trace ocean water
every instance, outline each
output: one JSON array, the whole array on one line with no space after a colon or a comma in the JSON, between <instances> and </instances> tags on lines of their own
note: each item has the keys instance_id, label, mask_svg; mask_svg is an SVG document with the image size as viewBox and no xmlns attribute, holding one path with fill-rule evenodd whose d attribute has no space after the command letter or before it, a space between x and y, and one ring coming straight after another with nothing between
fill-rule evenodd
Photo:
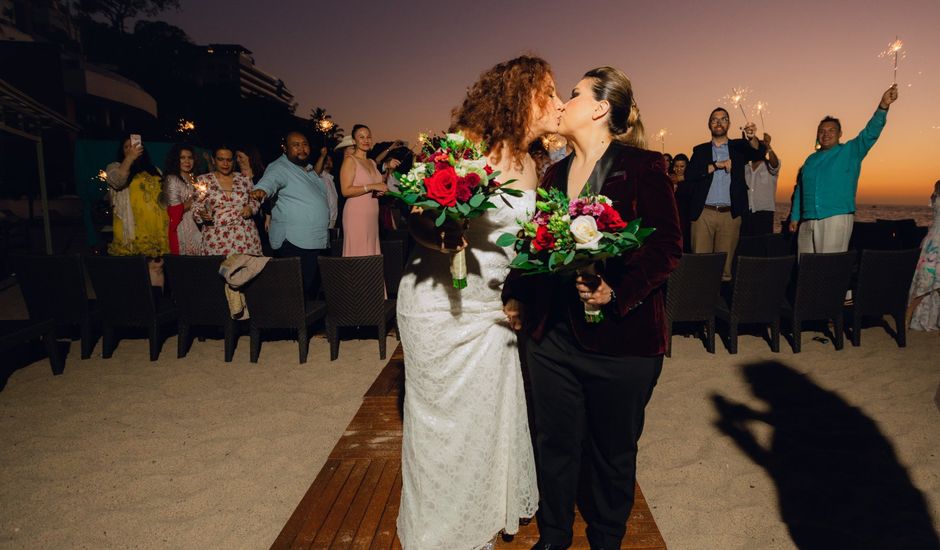
<instances>
[{"instance_id":1,"label":"ocean water","mask_svg":"<svg viewBox=\"0 0 940 550\"><path fill-rule=\"evenodd\" d=\"M864 222L873 222L878 219L887 220L914 219L917 225L926 227L931 225L933 219L932 208L926 204L921 206L907 205L868 205L858 204L855 216L855 221ZM775 231L780 232L781 223L789 213L790 204L778 202L775 217Z\"/></svg>"}]
</instances>

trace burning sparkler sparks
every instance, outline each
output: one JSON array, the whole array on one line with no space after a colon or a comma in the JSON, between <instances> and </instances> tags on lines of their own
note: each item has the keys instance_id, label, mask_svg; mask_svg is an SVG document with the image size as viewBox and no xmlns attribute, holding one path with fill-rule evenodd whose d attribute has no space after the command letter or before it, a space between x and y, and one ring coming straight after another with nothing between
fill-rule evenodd
<instances>
[{"instance_id":1,"label":"burning sparkler sparks","mask_svg":"<svg viewBox=\"0 0 940 550\"><path fill-rule=\"evenodd\" d=\"M759 116L761 122L762 132L766 129L764 121L764 113L767 112L767 103L762 101L757 101L754 106Z\"/></svg>"},{"instance_id":2,"label":"burning sparkler sparks","mask_svg":"<svg viewBox=\"0 0 940 550\"><path fill-rule=\"evenodd\" d=\"M191 132L195 130L196 126L194 122L189 120L180 119L178 126L178 132L181 133Z\"/></svg>"},{"instance_id":3,"label":"burning sparkler sparks","mask_svg":"<svg viewBox=\"0 0 940 550\"><path fill-rule=\"evenodd\" d=\"M746 87L736 88L738 87L732 87L732 92L724 97L724 101L733 106L739 108L743 115L746 123L749 123L749 119L744 109L744 105L751 90Z\"/></svg>"},{"instance_id":4,"label":"burning sparkler sparks","mask_svg":"<svg viewBox=\"0 0 940 550\"><path fill-rule=\"evenodd\" d=\"M668 133L667 129L663 128L664 129L660 129L657 135L657 139L660 141L661 145L661 152L665 154L665 138Z\"/></svg>"},{"instance_id":5,"label":"burning sparkler sparks","mask_svg":"<svg viewBox=\"0 0 940 550\"><path fill-rule=\"evenodd\" d=\"M329 132L335 125L332 121L327 118L322 118L317 122L317 126L321 133L325 133Z\"/></svg>"},{"instance_id":6,"label":"burning sparkler sparks","mask_svg":"<svg viewBox=\"0 0 940 550\"><path fill-rule=\"evenodd\" d=\"M903 41L896 36L896 40L888 44L888 48L880 53L878 57L882 58L893 59L893 83L897 84L897 74L898 60L906 57Z\"/></svg>"}]
</instances>

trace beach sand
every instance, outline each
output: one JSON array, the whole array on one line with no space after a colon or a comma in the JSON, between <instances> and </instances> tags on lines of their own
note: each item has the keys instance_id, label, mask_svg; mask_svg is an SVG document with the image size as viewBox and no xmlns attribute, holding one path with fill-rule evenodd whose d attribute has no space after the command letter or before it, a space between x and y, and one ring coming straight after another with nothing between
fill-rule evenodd
<instances>
[{"instance_id":1,"label":"beach sand","mask_svg":"<svg viewBox=\"0 0 940 550\"><path fill-rule=\"evenodd\" d=\"M77 341L72 343L64 375L53 377L44 359L14 372L0 398L0 548L267 548L280 531L361 402L362 396L383 366L375 340L343 341L338 361L329 362L327 342L320 336L311 342L309 363L298 366L296 343L289 341L264 342L259 364L248 363L248 337L243 336L232 364L222 362L222 341L195 342L187 359L175 359L176 337L166 340L159 362L148 362L146 340L123 340L111 360L100 359L100 342L91 360L79 361ZM940 526L940 414L933 400L940 378L940 339L937 334L910 333L908 347L900 351L883 330L874 327L863 332L862 346L837 352L804 333L803 353L794 356L785 343L780 354L771 353L764 340L741 335L739 355L731 356L721 346L716 355L707 354L698 340L678 336L650 404L639 457L639 481L667 543L672 548L794 548L773 477L714 424L720 416L711 396L716 394L755 409L768 410L767 402L755 397L741 367L772 360L808 376L807 380L842 399L848 408L872 419L925 499L935 527ZM0 309L8 319L25 315L16 292L0 292ZM775 434L766 423L746 422L758 445L769 446ZM787 418L779 401L776 419Z\"/></svg>"}]
</instances>

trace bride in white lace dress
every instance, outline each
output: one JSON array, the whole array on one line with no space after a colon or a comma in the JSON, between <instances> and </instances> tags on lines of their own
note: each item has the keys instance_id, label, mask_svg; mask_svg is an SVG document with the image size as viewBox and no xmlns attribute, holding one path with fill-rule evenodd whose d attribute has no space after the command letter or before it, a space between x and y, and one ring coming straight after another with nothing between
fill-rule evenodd
<instances>
[{"instance_id":1,"label":"bride in white lace dress","mask_svg":"<svg viewBox=\"0 0 940 550\"><path fill-rule=\"evenodd\" d=\"M561 106L547 62L527 55L492 67L471 87L462 106L454 111L452 125L471 138L491 144L488 163L501 173L499 181L518 180L510 186L524 191L523 196L495 200L499 207L472 221L466 233L468 277L467 289L452 289L448 254L440 251L458 235L441 236L424 218L412 219L412 232L419 244L399 288L397 314L405 360L405 382L401 504L396 527L404 550L470 550L490 547L498 532L517 533L520 518L533 517L539 499L516 336L506 321L500 294L514 252L496 245L498 235L519 230L515 220L527 218L533 211L539 170L526 152L529 142L557 130Z\"/></svg>"}]
</instances>

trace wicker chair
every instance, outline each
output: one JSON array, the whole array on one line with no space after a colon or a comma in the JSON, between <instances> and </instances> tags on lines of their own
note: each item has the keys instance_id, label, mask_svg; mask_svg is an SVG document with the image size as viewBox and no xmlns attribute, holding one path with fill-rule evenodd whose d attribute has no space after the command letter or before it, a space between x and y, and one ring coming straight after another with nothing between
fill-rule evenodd
<instances>
[{"instance_id":1,"label":"wicker chair","mask_svg":"<svg viewBox=\"0 0 940 550\"><path fill-rule=\"evenodd\" d=\"M400 240L384 240L380 243L383 260L383 266L384 278L387 292L390 297L397 298L398 288L402 277L404 264L404 243Z\"/></svg>"},{"instance_id":2,"label":"wicker chair","mask_svg":"<svg viewBox=\"0 0 940 550\"><path fill-rule=\"evenodd\" d=\"M178 358L185 357L192 344L191 326L203 326L222 327L224 335L224 362L232 362L238 336L238 323L231 317L224 290L224 280L219 274L219 268L224 256L165 256L165 262L168 282L174 301L179 309L178 328Z\"/></svg>"},{"instance_id":3,"label":"wicker chair","mask_svg":"<svg viewBox=\"0 0 940 550\"><path fill-rule=\"evenodd\" d=\"M383 256L366 256L342 258L318 258L323 281L328 311L326 320L327 336L330 342L331 360L338 358L339 343L338 328L348 326L376 326L378 330L378 341L381 360L386 358L386 337L388 325L394 322L396 303L394 299L386 299L384 294L383 263Z\"/></svg>"},{"instance_id":4,"label":"wicker chair","mask_svg":"<svg viewBox=\"0 0 940 550\"><path fill-rule=\"evenodd\" d=\"M667 350L665 355L671 358L671 345L673 325L675 322L696 321L705 323L705 338L706 348L709 353L715 353L715 320L716 310L720 297L720 284L726 253L712 254L684 254L681 259L678 268L671 273L667 282L666 303Z\"/></svg>"},{"instance_id":5,"label":"wicker chair","mask_svg":"<svg viewBox=\"0 0 940 550\"><path fill-rule=\"evenodd\" d=\"M249 316L250 340L250 360L253 364L258 362L261 344L261 331L267 329L289 329L296 334L299 351L299 363L305 363L308 355L310 336L309 326L326 316L326 305L320 301L306 300L303 291L300 259L295 257L271 259L260 273L242 288L245 294Z\"/></svg>"},{"instance_id":6,"label":"wicker chair","mask_svg":"<svg viewBox=\"0 0 940 550\"><path fill-rule=\"evenodd\" d=\"M850 285L850 280L856 257L854 252L818 254L807 253L800 256L795 286L791 294L781 307L782 318L791 320L792 348L794 353L801 352L801 334L802 322L810 320L832 320L834 325L834 344L836 350L841 350L844 344L843 323L843 304L846 292Z\"/></svg>"},{"instance_id":7,"label":"wicker chair","mask_svg":"<svg viewBox=\"0 0 940 550\"><path fill-rule=\"evenodd\" d=\"M41 338L46 349L53 374L58 375L64 371L64 362L57 349L56 335L56 321L52 318L38 320L34 319L26 320L0 320L0 352L4 352L14 347L35 339ZM0 390L5 383L0 379Z\"/></svg>"},{"instance_id":8,"label":"wicker chair","mask_svg":"<svg viewBox=\"0 0 940 550\"><path fill-rule=\"evenodd\" d=\"M94 347L95 339L93 332L94 325L98 323L100 316L99 308L95 301L89 301L83 264L80 255L55 255L51 256L36 255L14 257L14 264L19 284L31 319L37 320L54 319L58 332L78 327L81 341L81 359L89 358Z\"/></svg>"},{"instance_id":9,"label":"wicker chair","mask_svg":"<svg viewBox=\"0 0 940 550\"><path fill-rule=\"evenodd\" d=\"M754 323L769 324L771 329L771 350L779 353L780 319L779 311L791 275L795 257L759 258L743 256L738 259L738 269L732 285L730 305L720 300L717 315L728 324L728 348L730 353L737 354L738 325L742 323Z\"/></svg>"},{"instance_id":10,"label":"wicker chair","mask_svg":"<svg viewBox=\"0 0 940 550\"><path fill-rule=\"evenodd\" d=\"M85 264L92 282L101 311L103 332L102 344L103 358L110 358L117 344L116 327L147 328L149 333L150 361L157 361L162 344L161 326L176 321L178 310L169 300L164 299L156 300L151 286L147 258L141 256L121 257L106 257L93 256L85 258Z\"/></svg>"},{"instance_id":11,"label":"wicker chair","mask_svg":"<svg viewBox=\"0 0 940 550\"><path fill-rule=\"evenodd\" d=\"M860 257L858 275L853 291L853 303L851 309L853 313L851 339L853 346L859 346L863 316L876 316L882 319L885 314L890 314L895 320L898 347L906 347L906 327L904 322L909 290L920 253L919 249L913 248L906 250L889 251L885 250L863 250Z\"/></svg>"}]
</instances>

